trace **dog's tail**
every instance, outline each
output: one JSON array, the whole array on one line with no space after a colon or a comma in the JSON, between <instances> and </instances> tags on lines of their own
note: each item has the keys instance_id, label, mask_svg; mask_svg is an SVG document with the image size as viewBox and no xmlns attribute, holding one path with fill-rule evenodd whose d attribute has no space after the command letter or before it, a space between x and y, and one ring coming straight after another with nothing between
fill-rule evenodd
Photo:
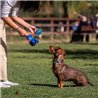
<instances>
[{"instance_id":1,"label":"dog's tail","mask_svg":"<svg viewBox=\"0 0 98 98\"><path fill-rule=\"evenodd\" d=\"M88 82L89 85L94 86L91 82Z\"/></svg>"}]
</instances>

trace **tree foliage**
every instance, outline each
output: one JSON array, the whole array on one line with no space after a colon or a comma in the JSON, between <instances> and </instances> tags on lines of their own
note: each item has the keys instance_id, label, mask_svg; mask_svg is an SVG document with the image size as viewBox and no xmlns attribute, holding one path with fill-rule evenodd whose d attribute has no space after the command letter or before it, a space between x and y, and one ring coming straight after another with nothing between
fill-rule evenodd
<instances>
[{"instance_id":1,"label":"tree foliage","mask_svg":"<svg viewBox=\"0 0 98 98\"><path fill-rule=\"evenodd\" d=\"M32 13L34 12L30 13L29 12L23 13L25 12L21 11L21 15L23 16L34 17L72 17L70 18L76 17L74 13L74 12L78 12L80 14L88 16L95 16L98 12L98 2L96 1L41 1L41 5L40 10L38 13Z\"/></svg>"}]
</instances>

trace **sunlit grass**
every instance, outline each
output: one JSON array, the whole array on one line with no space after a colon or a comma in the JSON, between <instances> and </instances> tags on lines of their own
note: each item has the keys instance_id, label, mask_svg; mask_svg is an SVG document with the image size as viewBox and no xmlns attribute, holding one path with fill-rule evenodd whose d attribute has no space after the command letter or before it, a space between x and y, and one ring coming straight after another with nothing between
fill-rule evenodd
<instances>
[{"instance_id":1,"label":"sunlit grass","mask_svg":"<svg viewBox=\"0 0 98 98\"><path fill-rule=\"evenodd\" d=\"M56 44L44 43L40 43L33 47L26 43L18 43L18 42L14 44L8 44L9 53L8 54L8 74L9 80L13 81L14 82L18 82L19 84L19 86L15 86L10 88L2 88L2 98L97 98L98 96L98 45L96 44L60 44L62 43ZM85 72L88 76L90 80L94 85L94 87L89 86L89 85L85 87L73 87L69 86L72 85L72 82L66 82L64 83L65 85L63 89L59 89L57 86L57 81L51 70L52 64L52 55L48 52L49 46L50 45L54 45L62 47L66 52L66 54L67 54L64 62L69 65L77 68Z\"/></svg>"}]
</instances>

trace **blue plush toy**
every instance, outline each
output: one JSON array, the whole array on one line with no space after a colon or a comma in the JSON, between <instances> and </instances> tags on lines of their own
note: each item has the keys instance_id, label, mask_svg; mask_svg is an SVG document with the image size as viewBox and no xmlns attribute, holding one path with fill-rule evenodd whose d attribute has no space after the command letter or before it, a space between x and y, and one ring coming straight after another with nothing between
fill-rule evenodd
<instances>
[{"instance_id":1,"label":"blue plush toy","mask_svg":"<svg viewBox=\"0 0 98 98\"><path fill-rule=\"evenodd\" d=\"M39 41L30 34L26 36L26 39L30 42L28 43L32 46L35 46L37 42L38 44ZM42 29L40 29L38 28L35 33L36 35L40 35L42 33Z\"/></svg>"},{"instance_id":2,"label":"blue plush toy","mask_svg":"<svg viewBox=\"0 0 98 98\"><path fill-rule=\"evenodd\" d=\"M35 46L37 42L38 44L39 41L30 34L26 36L26 38L29 42L29 43L31 46Z\"/></svg>"},{"instance_id":3,"label":"blue plush toy","mask_svg":"<svg viewBox=\"0 0 98 98\"><path fill-rule=\"evenodd\" d=\"M40 29L38 28L35 33L37 35L43 34L42 33L42 29Z\"/></svg>"}]
</instances>

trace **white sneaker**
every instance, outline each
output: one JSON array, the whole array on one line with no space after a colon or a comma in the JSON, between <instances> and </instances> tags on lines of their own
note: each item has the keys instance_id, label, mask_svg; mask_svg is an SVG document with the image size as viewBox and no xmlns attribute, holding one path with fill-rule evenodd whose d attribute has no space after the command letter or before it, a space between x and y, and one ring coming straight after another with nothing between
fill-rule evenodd
<instances>
[{"instance_id":1,"label":"white sneaker","mask_svg":"<svg viewBox=\"0 0 98 98\"><path fill-rule=\"evenodd\" d=\"M18 83L14 83L10 81L7 80L7 81L2 82L3 84L12 86L19 85Z\"/></svg>"},{"instance_id":2,"label":"white sneaker","mask_svg":"<svg viewBox=\"0 0 98 98\"><path fill-rule=\"evenodd\" d=\"M10 86L11 85L2 84L4 83L0 82L0 88L9 88Z\"/></svg>"}]
</instances>

